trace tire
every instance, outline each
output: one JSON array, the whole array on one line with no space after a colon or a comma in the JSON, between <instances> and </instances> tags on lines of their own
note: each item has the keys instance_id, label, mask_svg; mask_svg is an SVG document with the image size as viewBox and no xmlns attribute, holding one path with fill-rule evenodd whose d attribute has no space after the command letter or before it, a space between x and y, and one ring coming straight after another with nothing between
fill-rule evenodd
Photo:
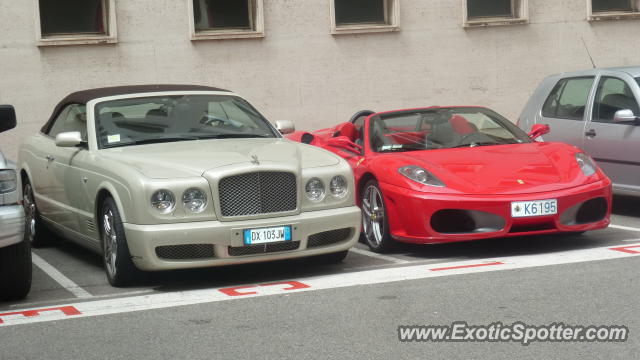
<instances>
[{"instance_id":1,"label":"tire","mask_svg":"<svg viewBox=\"0 0 640 360\"><path fill-rule=\"evenodd\" d=\"M386 208L382 194L377 181L373 179L366 183L361 194L361 200L363 223L363 235L365 242L373 252L380 253L385 253L390 251L395 247L395 243L390 234L387 216Z\"/></svg>"},{"instance_id":2,"label":"tire","mask_svg":"<svg viewBox=\"0 0 640 360\"><path fill-rule=\"evenodd\" d=\"M108 281L113 287L122 287L130 284L136 280L140 272L134 265L129 251L122 221L117 207L114 200L109 197L104 200L100 208L99 213L100 230L103 262Z\"/></svg>"},{"instance_id":3,"label":"tire","mask_svg":"<svg viewBox=\"0 0 640 360\"><path fill-rule=\"evenodd\" d=\"M19 300L25 298L31 289L32 275L31 244L25 239L19 243L6 247L0 248L0 300L4 301L13 300Z\"/></svg>"},{"instance_id":4,"label":"tire","mask_svg":"<svg viewBox=\"0 0 640 360\"><path fill-rule=\"evenodd\" d=\"M23 204L25 216L25 239L29 242L31 247L36 248L43 247L51 244L55 238L55 236L46 226L41 219L35 200L32 187L28 179L25 179L23 186Z\"/></svg>"},{"instance_id":5,"label":"tire","mask_svg":"<svg viewBox=\"0 0 640 360\"><path fill-rule=\"evenodd\" d=\"M342 262L348 254L348 250L344 250L344 251L316 256L316 260L320 263L325 264L337 264Z\"/></svg>"},{"instance_id":6,"label":"tire","mask_svg":"<svg viewBox=\"0 0 640 360\"><path fill-rule=\"evenodd\" d=\"M575 231L573 232L568 232L560 233L563 235L569 237L576 237L584 235L587 232L585 231Z\"/></svg>"}]
</instances>

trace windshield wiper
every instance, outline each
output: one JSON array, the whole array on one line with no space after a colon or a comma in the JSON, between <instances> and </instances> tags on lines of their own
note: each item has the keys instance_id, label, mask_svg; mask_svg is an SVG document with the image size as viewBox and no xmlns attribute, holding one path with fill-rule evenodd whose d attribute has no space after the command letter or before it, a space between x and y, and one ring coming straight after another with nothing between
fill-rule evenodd
<instances>
[{"instance_id":1,"label":"windshield wiper","mask_svg":"<svg viewBox=\"0 0 640 360\"><path fill-rule=\"evenodd\" d=\"M401 147L395 147L383 149L379 149L378 152L386 153L387 152L401 152L412 151L425 150L427 149L423 147L403 146Z\"/></svg>"},{"instance_id":2,"label":"windshield wiper","mask_svg":"<svg viewBox=\"0 0 640 360\"><path fill-rule=\"evenodd\" d=\"M199 135L195 138L200 139L215 139L236 138L271 138L272 136L264 134L249 134L233 133L229 133L227 134L219 134L203 135Z\"/></svg>"},{"instance_id":3,"label":"windshield wiper","mask_svg":"<svg viewBox=\"0 0 640 360\"><path fill-rule=\"evenodd\" d=\"M448 148L457 148L470 147L485 146L500 145L511 144L513 143L497 142L471 142L473 143L462 144L450 147Z\"/></svg>"},{"instance_id":4,"label":"windshield wiper","mask_svg":"<svg viewBox=\"0 0 640 360\"><path fill-rule=\"evenodd\" d=\"M131 145L139 145L144 144L161 143L168 142L185 141L189 141L198 140L198 137L192 137L182 136L180 137L168 137L152 138L142 139L124 142L111 144L104 146L107 147L115 147Z\"/></svg>"}]
</instances>

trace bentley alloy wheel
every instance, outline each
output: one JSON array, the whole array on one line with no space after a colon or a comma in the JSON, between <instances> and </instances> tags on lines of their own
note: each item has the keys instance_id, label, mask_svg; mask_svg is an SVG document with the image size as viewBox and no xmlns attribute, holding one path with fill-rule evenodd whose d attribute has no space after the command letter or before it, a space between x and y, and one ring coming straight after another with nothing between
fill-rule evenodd
<instances>
[{"instance_id":1,"label":"bentley alloy wheel","mask_svg":"<svg viewBox=\"0 0 640 360\"><path fill-rule=\"evenodd\" d=\"M103 263L108 280L111 285L118 287L130 284L135 278L139 271L132 262L128 247L124 230L119 212L113 198L106 198L101 207L100 216L101 234L103 254Z\"/></svg>"}]
</instances>

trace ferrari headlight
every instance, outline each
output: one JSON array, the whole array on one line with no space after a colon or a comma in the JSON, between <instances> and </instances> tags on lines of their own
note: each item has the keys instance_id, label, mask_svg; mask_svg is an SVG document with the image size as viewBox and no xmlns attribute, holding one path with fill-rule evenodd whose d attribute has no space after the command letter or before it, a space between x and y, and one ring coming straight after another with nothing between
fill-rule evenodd
<instances>
[{"instance_id":1,"label":"ferrari headlight","mask_svg":"<svg viewBox=\"0 0 640 360\"><path fill-rule=\"evenodd\" d=\"M594 174L595 174L597 167L595 163L592 158L588 155L584 153L576 153L575 156L578 164L585 176L590 176Z\"/></svg>"},{"instance_id":2,"label":"ferrari headlight","mask_svg":"<svg viewBox=\"0 0 640 360\"><path fill-rule=\"evenodd\" d=\"M164 214L171 212L175 206L175 198L173 193L168 190L162 189L154 192L151 198L151 206L161 213Z\"/></svg>"},{"instance_id":3,"label":"ferrari headlight","mask_svg":"<svg viewBox=\"0 0 640 360\"><path fill-rule=\"evenodd\" d=\"M306 194L309 199L316 202L320 201L324 198L325 194L325 187L323 182L319 178L315 178L310 179L306 184L305 189Z\"/></svg>"},{"instance_id":4,"label":"ferrari headlight","mask_svg":"<svg viewBox=\"0 0 640 360\"><path fill-rule=\"evenodd\" d=\"M183 193L182 200L183 206L189 211L193 213L201 213L206 207L207 203L207 199L206 195L202 190L195 188L190 188Z\"/></svg>"},{"instance_id":5,"label":"ferrari headlight","mask_svg":"<svg viewBox=\"0 0 640 360\"><path fill-rule=\"evenodd\" d=\"M348 184L347 180L344 176L338 175L332 178L330 182L330 186L329 186L331 194L335 197L339 198L343 198L347 194L348 190Z\"/></svg>"},{"instance_id":6,"label":"ferrari headlight","mask_svg":"<svg viewBox=\"0 0 640 360\"><path fill-rule=\"evenodd\" d=\"M399 172L406 177L421 184L438 187L445 187L445 184L439 179L428 171L418 166L412 165L408 165L410 166L405 166L398 169Z\"/></svg>"},{"instance_id":7,"label":"ferrari headlight","mask_svg":"<svg viewBox=\"0 0 640 360\"><path fill-rule=\"evenodd\" d=\"M17 181L16 172L11 169L6 170L0 170L0 194L4 193L8 193L14 191L17 186Z\"/></svg>"}]
</instances>

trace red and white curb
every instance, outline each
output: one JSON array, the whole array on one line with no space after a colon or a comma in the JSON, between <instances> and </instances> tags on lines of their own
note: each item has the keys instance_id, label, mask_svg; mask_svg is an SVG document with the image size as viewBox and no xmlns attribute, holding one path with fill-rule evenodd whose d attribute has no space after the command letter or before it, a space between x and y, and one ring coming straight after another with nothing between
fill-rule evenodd
<instances>
[{"instance_id":1,"label":"red and white curb","mask_svg":"<svg viewBox=\"0 0 640 360\"><path fill-rule=\"evenodd\" d=\"M33 323L139 311L256 297L365 285L457 275L575 263L632 257L640 255L640 243L623 246L595 248L540 254L433 264L407 266L345 273L283 281L218 288L136 296L121 298L90 301L56 306L18 310L0 314L0 327Z\"/></svg>"}]
</instances>

